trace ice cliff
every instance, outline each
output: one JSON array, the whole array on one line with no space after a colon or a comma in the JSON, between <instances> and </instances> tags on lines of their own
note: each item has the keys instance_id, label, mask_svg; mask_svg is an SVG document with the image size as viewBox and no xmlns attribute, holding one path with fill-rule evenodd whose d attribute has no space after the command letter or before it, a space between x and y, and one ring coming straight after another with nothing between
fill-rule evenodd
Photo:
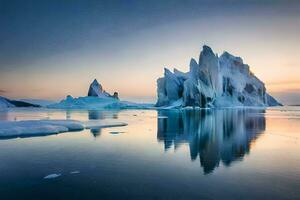
<instances>
[{"instance_id":1,"label":"ice cliff","mask_svg":"<svg viewBox=\"0 0 300 200\"><path fill-rule=\"evenodd\" d=\"M158 99L156 105L158 107L184 107L189 106L206 108L209 107L221 107L244 106L275 106L282 105L266 92L265 84L255 76L250 70L248 65L243 63L242 59L225 52L219 57L213 52L211 48L205 45L201 51L198 63L195 59L191 59L189 72L185 73L181 72L176 69L172 72L166 68L164 70L164 77L157 79L157 93Z\"/></svg>"}]
</instances>

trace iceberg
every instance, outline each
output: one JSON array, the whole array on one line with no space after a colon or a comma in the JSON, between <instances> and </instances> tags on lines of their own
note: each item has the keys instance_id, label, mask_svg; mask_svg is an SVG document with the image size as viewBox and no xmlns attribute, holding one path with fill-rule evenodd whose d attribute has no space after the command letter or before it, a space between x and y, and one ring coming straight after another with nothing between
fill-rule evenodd
<instances>
[{"instance_id":1,"label":"iceberg","mask_svg":"<svg viewBox=\"0 0 300 200\"><path fill-rule=\"evenodd\" d=\"M68 95L66 98L58 103L52 104L47 106L47 108L60 109L81 109L94 110L115 109L148 109L153 108L153 104L144 104L136 103L125 101L120 101L119 99L108 97L109 98L105 97L104 98L88 96L84 97L73 98L72 96Z\"/></svg>"},{"instance_id":2,"label":"iceberg","mask_svg":"<svg viewBox=\"0 0 300 200\"><path fill-rule=\"evenodd\" d=\"M61 109L85 109L92 110L113 109L146 109L153 108L153 104L143 104L125 101L121 101L118 96L118 93L116 92L115 91L113 95L111 95L105 91L100 83L95 79L90 85L88 92L88 96L75 98L70 95L69 95L63 100L58 103L55 103L47 106L48 108Z\"/></svg>"},{"instance_id":3,"label":"iceberg","mask_svg":"<svg viewBox=\"0 0 300 200\"><path fill-rule=\"evenodd\" d=\"M119 99L118 97L118 93L116 92L115 91L113 95L111 95L103 89L102 85L98 83L97 79L94 79L94 80L90 85L88 92L88 96L94 97L107 98L112 98Z\"/></svg>"},{"instance_id":4,"label":"iceberg","mask_svg":"<svg viewBox=\"0 0 300 200\"><path fill-rule=\"evenodd\" d=\"M15 107L15 105L11 104L9 101L8 102L6 98L2 97L0 97L0 109L8 108L13 107Z\"/></svg>"},{"instance_id":5,"label":"iceberg","mask_svg":"<svg viewBox=\"0 0 300 200\"><path fill-rule=\"evenodd\" d=\"M249 66L243 63L242 58L234 56L227 52L224 52L220 57L209 47L204 45L199 57L198 64L195 59L191 58L189 72L185 73L181 72L176 69L172 72L166 68L164 70L164 77L157 79L157 93L158 99L155 107L166 108L193 107L207 108L215 107L258 106L256 107L277 106L281 105L277 100L267 93L264 83L255 76L250 70Z\"/></svg>"},{"instance_id":6,"label":"iceberg","mask_svg":"<svg viewBox=\"0 0 300 200\"><path fill-rule=\"evenodd\" d=\"M50 174L46 176L45 175L44 179L53 179L58 177L62 175L60 174Z\"/></svg>"},{"instance_id":7,"label":"iceberg","mask_svg":"<svg viewBox=\"0 0 300 200\"><path fill-rule=\"evenodd\" d=\"M25 102L26 101L17 100L13 100L3 97L0 96L0 110L3 109L17 107L39 107L41 106L36 104Z\"/></svg>"},{"instance_id":8,"label":"iceberg","mask_svg":"<svg viewBox=\"0 0 300 200\"><path fill-rule=\"evenodd\" d=\"M70 174L79 174L81 172L78 170L74 170L76 171L71 171Z\"/></svg>"},{"instance_id":9,"label":"iceberg","mask_svg":"<svg viewBox=\"0 0 300 200\"><path fill-rule=\"evenodd\" d=\"M43 107L45 107L52 104L57 103L56 101L47 100L43 99L20 99L20 101L21 101L32 104L37 105Z\"/></svg>"}]
</instances>

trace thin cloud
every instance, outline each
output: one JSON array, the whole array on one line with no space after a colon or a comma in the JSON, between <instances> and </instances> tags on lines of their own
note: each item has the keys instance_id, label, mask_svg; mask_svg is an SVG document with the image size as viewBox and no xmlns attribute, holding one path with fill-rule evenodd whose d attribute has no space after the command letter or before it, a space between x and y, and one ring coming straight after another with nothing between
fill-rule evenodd
<instances>
[{"instance_id":1,"label":"thin cloud","mask_svg":"<svg viewBox=\"0 0 300 200\"><path fill-rule=\"evenodd\" d=\"M5 90L0 89L0 95L3 95L7 93L7 91Z\"/></svg>"},{"instance_id":2,"label":"thin cloud","mask_svg":"<svg viewBox=\"0 0 300 200\"><path fill-rule=\"evenodd\" d=\"M299 84L300 86L300 81L298 80L287 80L285 81L277 81L267 82L264 84L273 85L280 85L295 84Z\"/></svg>"}]
</instances>

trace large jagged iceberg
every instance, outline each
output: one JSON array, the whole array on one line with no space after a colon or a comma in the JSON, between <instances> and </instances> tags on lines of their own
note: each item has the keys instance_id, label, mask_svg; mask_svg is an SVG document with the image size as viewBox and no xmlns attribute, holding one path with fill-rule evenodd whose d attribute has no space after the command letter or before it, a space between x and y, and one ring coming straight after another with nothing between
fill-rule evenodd
<instances>
[{"instance_id":1,"label":"large jagged iceberg","mask_svg":"<svg viewBox=\"0 0 300 200\"><path fill-rule=\"evenodd\" d=\"M265 84L257 78L250 70L248 65L243 63L242 59L225 52L219 57L214 53L210 47L204 45L199 58L199 62L191 58L189 72L185 73L179 71L175 68L173 73L165 67L164 72L164 77L157 79L157 93L158 99L156 105L158 107L184 107L189 106L206 108L209 107L221 107L244 106L275 106L282 105L266 92Z\"/></svg>"}]
</instances>

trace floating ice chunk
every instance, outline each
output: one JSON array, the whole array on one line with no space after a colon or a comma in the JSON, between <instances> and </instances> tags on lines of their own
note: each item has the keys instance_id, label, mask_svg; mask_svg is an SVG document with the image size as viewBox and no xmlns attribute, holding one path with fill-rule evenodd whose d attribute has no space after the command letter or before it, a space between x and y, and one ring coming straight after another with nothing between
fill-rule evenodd
<instances>
[{"instance_id":1,"label":"floating ice chunk","mask_svg":"<svg viewBox=\"0 0 300 200\"><path fill-rule=\"evenodd\" d=\"M71 171L70 174L79 174L81 172L77 170L74 171Z\"/></svg>"},{"instance_id":2,"label":"floating ice chunk","mask_svg":"<svg viewBox=\"0 0 300 200\"><path fill-rule=\"evenodd\" d=\"M29 120L25 121L4 121L0 122L0 137L22 137L37 136L55 134L71 131L77 131L82 130L84 129L84 125L79 121L73 120Z\"/></svg>"},{"instance_id":3,"label":"floating ice chunk","mask_svg":"<svg viewBox=\"0 0 300 200\"><path fill-rule=\"evenodd\" d=\"M84 129L84 127L82 123L82 122L74 120L44 120L41 122L46 123L52 125L58 125L63 126L69 129L69 131L79 131Z\"/></svg>"},{"instance_id":4,"label":"floating ice chunk","mask_svg":"<svg viewBox=\"0 0 300 200\"><path fill-rule=\"evenodd\" d=\"M58 177L62 175L61 174L57 174L53 173L55 174L50 174L44 177L44 179L53 179Z\"/></svg>"},{"instance_id":5,"label":"floating ice chunk","mask_svg":"<svg viewBox=\"0 0 300 200\"><path fill-rule=\"evenodd\" d=\"M104 120L90 120L85 122L85 127L88 129L94 129L107 128L112 127L127 126L128 124L124 122L115 121L113 120L106 119Z\"/></svg>"},{"instance_id":6,"label":"floating ice chunk","mask_svg":"<svg viewBox=\"0 0 300 200\"><path fill-rule=\"evenodd\" d=\"M109 119L103 120L91 120L84 122L73 120L39 120L17 121L0 121L0 138L8 138L25 137L42 136L61 133L63 132L78 131L85 129L83 128L90 129L97 129L113 127L127 126L128 124L124 122L117 121Z\"/></svg>"}]
</instances>

